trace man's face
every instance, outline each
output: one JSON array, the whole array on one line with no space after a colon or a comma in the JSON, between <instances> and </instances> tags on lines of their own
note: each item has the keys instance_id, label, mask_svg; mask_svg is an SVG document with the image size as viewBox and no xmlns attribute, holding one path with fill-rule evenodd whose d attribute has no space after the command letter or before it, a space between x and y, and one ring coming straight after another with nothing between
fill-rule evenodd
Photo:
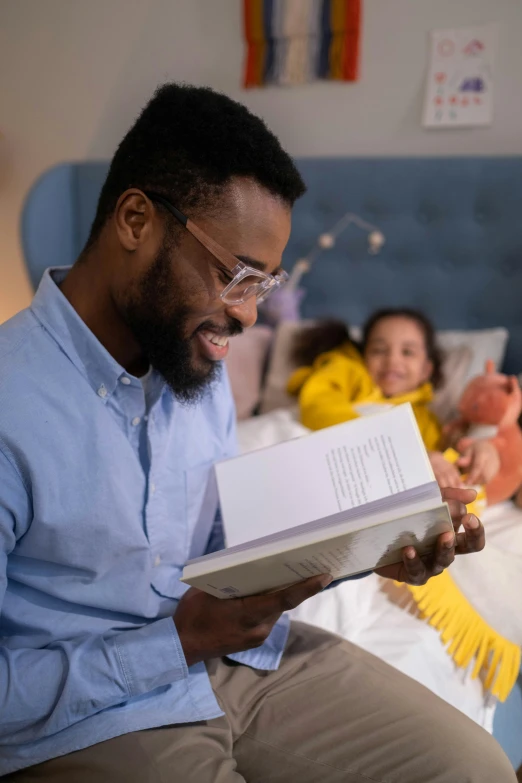
<instances>
[{"instance_id":1,"label":"man's face","mask_svg":"<svg viewBox=\"0 0 522 783\"><path fill-rule=\"evenodd\" d=\"M148 361L161 373L177 397L185 402L195 402L218 375L221 361L228 353L228 339L254 324L257 317L256 299L252 297L242 304L226 304L218 297L229 282L211 254L186 230L174 223L175 234L165 230L166 222L176 220L154 209L150 239L142 251L138 274L127 285L119 303L120 312ZM213 239L245 263L263 264L263 271L271 274L278 270L290 231L290 208L251 180L237 179L230 184L219 200L219 206L212 214L194 216L194 223Z\"/></svg>"}]
</instances>

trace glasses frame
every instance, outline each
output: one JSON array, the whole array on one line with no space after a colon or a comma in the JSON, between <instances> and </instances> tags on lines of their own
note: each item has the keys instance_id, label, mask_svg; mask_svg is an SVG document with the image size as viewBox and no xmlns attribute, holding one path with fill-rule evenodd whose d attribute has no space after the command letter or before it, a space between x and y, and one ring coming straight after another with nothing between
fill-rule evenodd
<instances>
[{"instance_id":1,"label":"glasses frame","mask_svg":"<svg viewBox=\"0 0 522 783\"><path fill-rule=\"evenodd\" d=\"M216 292L218 296L224 303L234 305L242 304L253 296L256 296L257 303L261 303L272 293L286 283L289 277L284 270L275 275L269 274L248 265L241 261L229 251L224 248L201 229L190 219L161 194L151 191L142 191L150 200L163 206L180 224L184 226L195 239L212 255L215 262L224 269L226 273L232 275L232 279L221 292ZM246 277L254 277L259 279L259 283L253 283L247 287L240 297L232 295L234 290Z\"/></svg>"}]
</instances>

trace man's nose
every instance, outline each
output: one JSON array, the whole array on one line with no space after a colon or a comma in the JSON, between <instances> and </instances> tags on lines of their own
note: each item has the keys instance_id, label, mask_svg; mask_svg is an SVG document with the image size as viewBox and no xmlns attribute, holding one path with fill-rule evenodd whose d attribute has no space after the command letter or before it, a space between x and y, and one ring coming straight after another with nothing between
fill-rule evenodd
<instances>
[{"instance_id":1,"label":"man's nose","mask_svg":"<svg viewBox=\"0 0 522 783\"><path fill-rule=\"evenodd\" d=\"M251 327L256 323L258 314L257 309L257 301L255 296L252 296L244 302L239 304L227 305L226 308L226 312L228 316L240 322L244 329Z\"/></svg>"}]
</instances>

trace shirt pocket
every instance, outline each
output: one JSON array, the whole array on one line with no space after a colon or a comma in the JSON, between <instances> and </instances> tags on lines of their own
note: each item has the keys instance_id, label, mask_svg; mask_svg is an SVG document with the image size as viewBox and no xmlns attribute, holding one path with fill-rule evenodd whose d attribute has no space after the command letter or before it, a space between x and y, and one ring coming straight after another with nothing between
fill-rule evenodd
<instances>
[{"instance_id":1,"label":"shirt pocket","mask_svg":"<svg viewBox=\"0 0 522 783\"><path fill-rule=\"evenodd\" d=\"M189 536L188 547L188 559L203 555L213 526L218 506L218 493L214 465L214 461L208 461L197 466L185 470L186 510L187 527Z\"/></svg>"}]
</instances>

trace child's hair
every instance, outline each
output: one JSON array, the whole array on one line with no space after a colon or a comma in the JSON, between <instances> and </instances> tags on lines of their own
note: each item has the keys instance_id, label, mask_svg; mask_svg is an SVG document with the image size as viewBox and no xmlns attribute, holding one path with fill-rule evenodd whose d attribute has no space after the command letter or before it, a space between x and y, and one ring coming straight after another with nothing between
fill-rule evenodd
<instances>
[{"instance_id":1,"label":"child's hair","mask_svg":"<svg viewBox=\"0 0 522 783\"><path fill-rule=\"evenodd\" d=\"M442 364L442 353L437 344L435 330L431 322L422 312L408 308L390 308L379 310L372 314L363 327L361 344L351 339L347 325L343 321L332 319L326 320L300 331L294 341L292 353L292 361L299 366L310 366L319 355L328 351L338 348L346 342L352 342L364 353L370 335L377 323L386 318L395 317L402 317L414 321L423 333L427 356L433 366L431 381L434 388L439 388L443 381Z\"/></svg>"},{"instance_id":2,"label":"child's hair","mask_svg":"<svg viewBox=\"0 0 522 783\"><path fill-rule=\"evenodd\" d=\"M318 356L339 347L351 339L347 325L342 320L325 319L312 326L307 327L298 331L294 339L291 354L291 361L298 366L311 366Z\"/></svg>"}]
</instances>

